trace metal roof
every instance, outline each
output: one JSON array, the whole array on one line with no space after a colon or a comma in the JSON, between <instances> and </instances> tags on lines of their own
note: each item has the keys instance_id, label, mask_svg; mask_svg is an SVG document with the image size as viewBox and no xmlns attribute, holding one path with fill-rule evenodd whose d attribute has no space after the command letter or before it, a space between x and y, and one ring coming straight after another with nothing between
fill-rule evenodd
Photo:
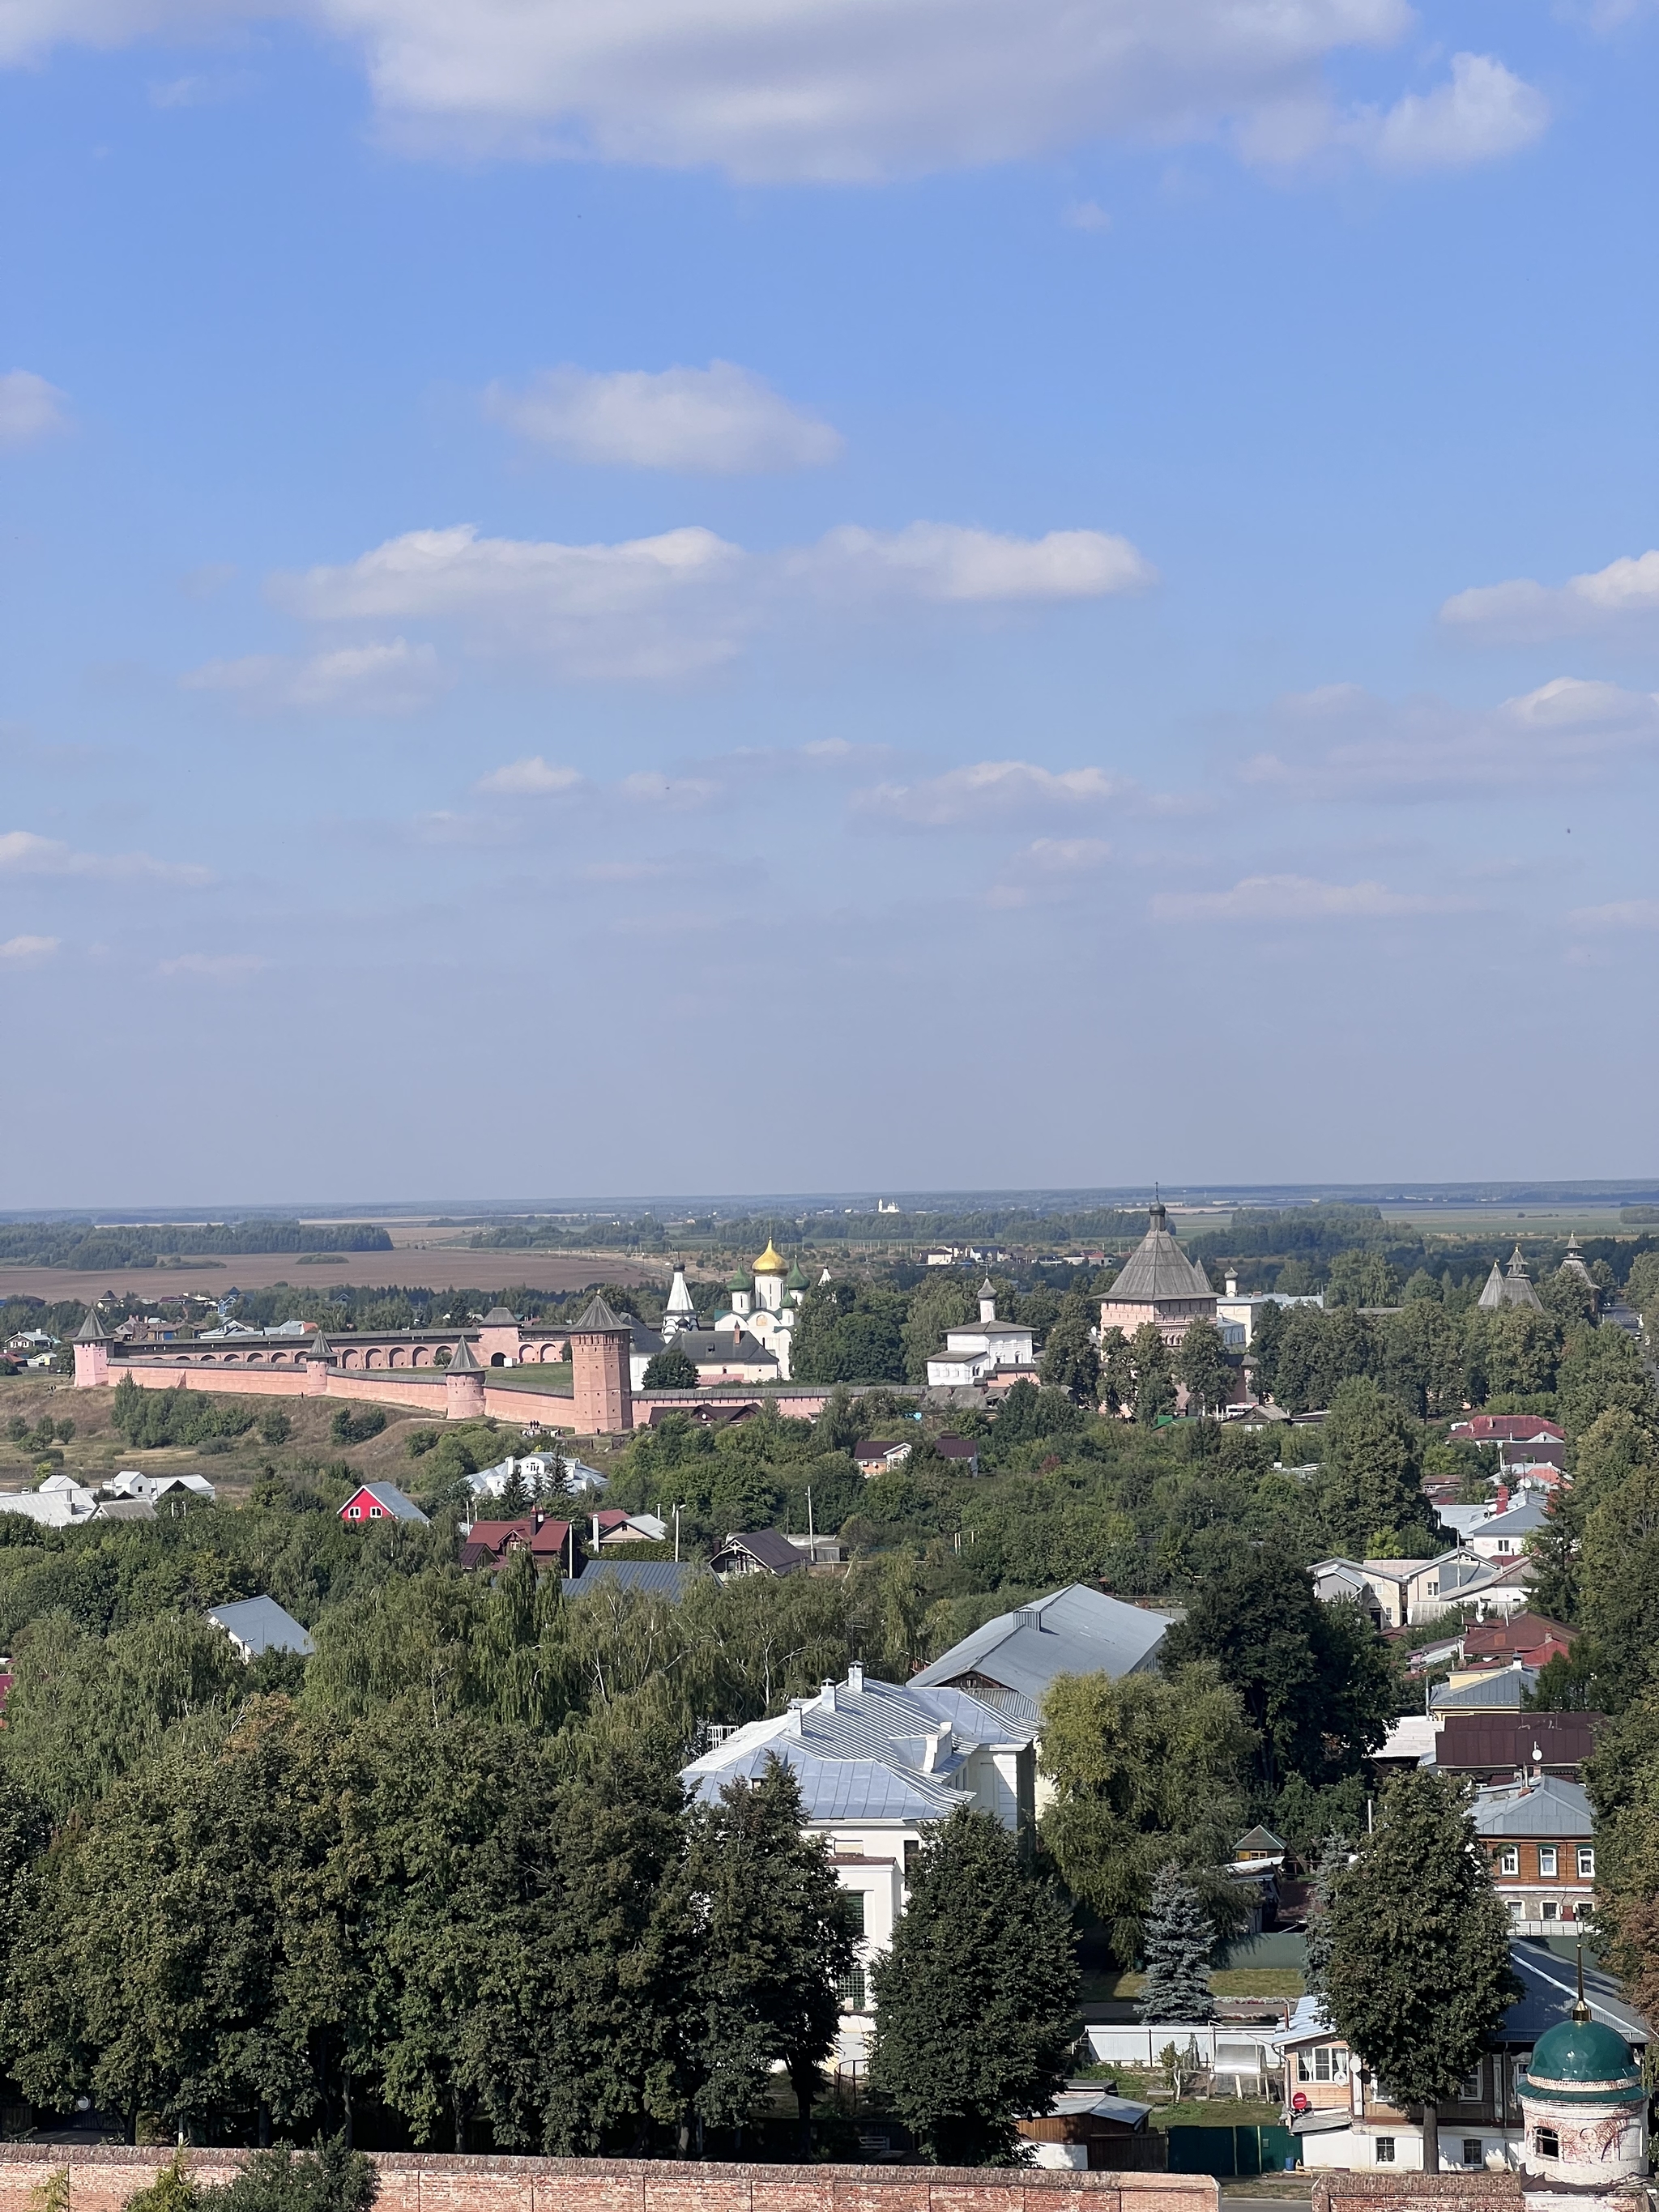
<instances>
[{"instance_id":1,"label":"metal roof","mask_svg":"<svg viewBox=\"0 0 1659 2212\"><path fill-rule=\"evenodd\" d=\"M876 1759L823 1759L787 1737L777 1737L711 1771L685 1771L695 1794L705 1799L716 1798L720 1789L736 1778L758 1780L775 1759L793 1771L811 1818L820 1821L875 1820L915 1823L944 1819L966 1801L962 1794L927 1782L924 1778Z\"/></svg>"},{"instance_id":2,"label":"metal roof","mask_svg":"<svg viewBox=\"0 0 1659 2212\"><path fill-rule=\"evenodd\" d=\"M270 1595L261 1595L209 1608L207 1618L257 1656L273 1648L309 1656L315 1650L313 1640L301 1625Z\"/></svg>"},{"instance_id":3,"label":"metal roof","mask_svg":"<svg viewBox=\"0 0 1659 2212\"><path fill-rule=\"evenodd\" d=\"M1165 1208L1160 1204L1150 1209L1150 1228L1104 1296L1109 1303L1211 1297L1214 1295L1201 1267L1191 1261L1167 1230Z\"/></svg>"},{"instance_id":4,"label":"metal roof","mask_svg":"<svg viewBox=\"0 0 1659 2212\"><path fill-rule=\"evenodd\" d=\"M1104 1672L1114 1678L1144 1669L1152 1662L1171 1623L1170 1616L1127 1603L1083 1585L1071 1585L992 1620L966 1637L911 1679L913 1689L943 1686L977 1673L1000 1686L1039 1701L1056 1674Z\"/></svg>"},{"instance_id":5,"label":"metal roof","mask_svg":"<svg viewBox=\"0 0 1659 2212\"><path fill-rule=\"evenodd\" d=\"M386 1512L398 1520L425 1524L428 1519L423 1511L392 1484L385 1482L370 1482L361 1486L352 1497L367 1493Z\"/></svg>"},{"instance_id":6,"label":"metal roof","mask_svg":"<svg viewBox=\"0 0 1659 2212\"><path fill-rule=\"evenodd\" d=\"M733 1551L742 1551L774 1575L785 1576L801 1571L809 1563L803 1550L791 1543L787 1536L774 1530L757 1530L729 1534L714 1555L716 1559Z\"/></svg>"},{"instance_id":7,"label":"metal roof","mask_svg":"<svg viewBox=\"0 0 1659 2212\"><path fill-rule=\"evenodd\" d=\"M708 1571L697 1561L633 1560L608 1558L589 1561L580 1577L562 1583L565 1596L584 1597L604 1587L651 1595L663 1595L677 1603L691 1583L704 1577Z\"/></svg>"},{"instance_id":8,"label":"metal roof","mask_svg":"<svg viewBox=\"0 0 1659 2212\"><path fill-rule=\"evenodd\" d=\"M1441 1771L1523 1770L1530 1765L1534 1747L1541 1754L1539 1763L1547 1765L1577 1765L1594 1752L1595 1731L1604 1717L1598 1713L1534 1711L1516 1716L1454 1712L1447 1712L1437 1741L1435 1760Z\"/></svg>"},{"instance_id":9,"label":"metal roof","mask_svg":"<svg viewBox=\"0 0 1659 2212\"><path fill-rule=\"evenodd\" d=\"M1518 1939L1510 1943L1510 1961L1524 1986L1524 1994L1509 2009L1490 2040L1504 2045L1531 2046L1551 2027L1570 2018L1576 1996L1576 1961L1551 1952L1543 1942ZM1648 2023L1625 1997L1617 1982L1587 1955L1583 1966L1585 1999L1593 2019L1607 2024L1639 2051L1652 2039Z\"/></svg>"},{"instance_id":10,"label":"metal roof","mask_svg":"<svg viewBox=\"0 0 1659 2212\"><path fill-rule=\"evenodd\" d=\"M1471 1811L1477 1832L1483 1837L1553 1837L1589 1839L1594 1831L1594 1814L1587 1792L1577 1784L1561 1778L1548 1776L1522 1784L1494 1785L1478 1792Z\"/></svg>"},{"instance_id":11,"label":"metal roof","mask_svg":"<svg viewBox=\"0 0 1659 2212\"><path fill-rule=\"evenodd\" d=\"M1548 1515L1541 1501L1534 1497L1477 1524L1467 1533L1466 1541L1499 1533L1510 1535L1528 1534L1548 1526Z\"/></svg>"},{"instance_id":12,"label":"metal roof","mask_svg":"<svg viewBox=\"0 0 1659 2212\"><path fill-rule=\"evenodd\" d=\"M1431 1706L1435 1712L1522 1712L1526 1694L1536 1686L1537 1671L1517 1665L1495 1670L1491 1675L1453 1688L1442 1684L1431 1692Z\"/></svg>"},{"instance_id":13,"label":"metal roof","mask_svg":"<svg viewBox=\"0 0 1659 2212\"><path fill-rule=\"evenodd\" d=\"M588 1307L568 1331L568 1334L629 1334L629 1322L617 1315L601 1295L596 1292Z\"/></svg>"}]
</instances>

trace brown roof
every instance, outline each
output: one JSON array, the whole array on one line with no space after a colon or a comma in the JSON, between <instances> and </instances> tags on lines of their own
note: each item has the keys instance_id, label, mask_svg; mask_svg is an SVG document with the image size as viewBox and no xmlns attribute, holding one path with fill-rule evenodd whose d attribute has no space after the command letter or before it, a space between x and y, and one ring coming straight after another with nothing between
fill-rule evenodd
<instances>
[{"instance_id":1,"label":"brown roof","mask_svg":"<svg viewBox=\"0 0 1659 2212\"><path fill-rule=\"evenodd\" d=\"M465 1553L478 1552L493 1560L499 1558L514 1538L528 1546L534 1559L552 1559L562 1553L568 1540L572 1522L536 1514L512 1519L477 1520L473 1522L462 1559L465 1562Z\"/></svg>"},{"instance_id":2,"label":"brown roof","mask_svg":"<svg viewBox=\"0 0 1659 2212\"><path fill-rule=\"evenodd\" d=\"M724 1554L740 1550L746 1553L763 1567L776 1575L784 1576L800 1571L807 1565L805 1553L778 1531L763 1530L731 1534L714 1557L717 1572L719 1559Z\"/></svg>"},{"instance_id":3,"label":"brown roof","mask_svg":"<svg viewBox=\"0 0 1659 2212\"><path fill-rule=\"evenodd\" d=\"M1437 1741L1436 1765L1443 1771L1510 1773L1530 1767L1534 1744L1542 1753L1541 1765L1549 1769L1577 1768L1594 1751L1595 1736L1606 1717L1599 1713L1535 1711L1514 1717L1486 1713L1448 1715Z\"/></svg>"}]
</instances>

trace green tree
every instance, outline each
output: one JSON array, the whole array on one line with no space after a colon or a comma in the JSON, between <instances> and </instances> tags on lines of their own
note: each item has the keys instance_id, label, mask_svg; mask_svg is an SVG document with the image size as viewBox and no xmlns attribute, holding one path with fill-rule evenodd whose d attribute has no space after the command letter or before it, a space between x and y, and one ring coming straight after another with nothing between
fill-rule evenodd
<instances>
[{"instance_id":1,"label":"green tree","mask_svg":"<svg viewBox=\"0 0 1659 2212\"><path fill-rule=\"evenodd\" d=\"M1174 1862L1196 1887L1215 1928L1243 1924L1237 1891L1223 1870L1246 1816L1247 1795L1256 1743L1236 1693L1206 1660L1155 1674L1060 1676L1050 1685L1042 1703L1042 1765L1055 1792L1041 1819L1042 1838L1069 1891L1106 1925L1114 1954L1127 1966L1141 1949L1144 1923L1160 1867Z\"/></svg>"},{"instance_id":2,"label":"green tree","mask_svg":"<svg viewBox=\"0 0 1659 2212\"><path fill-rule=\"evenodd\" d=\"M1189 1323L1176 1350L1174 1368L1176 1377L1186 1389L1189 1406L1200 1413L1216 1413L1227 1401L1234 1373L1227 1359L1222 1334L1216 1323L1200 1319Z\"/></svg>"},{"instance_id":3,"label":"green tree","mask_svg":"<svg viewBox=\"0 0 1659 2212\"><path fill-rule=\"evenodd\" d=\"M1328 1307L1381 1308L1398 1304L1401 1295L1399 1280L1383 1253L1374 1249L1356 1249L1337 1253L1331 1264L1326 1295Z\"/></svg>"},{"instance_id":4,"label":"green tree","mask_svg":"<svg viewBox=\"0 0 1659 2212\"><path fill-rule=\"evenodd\" d=\"M1508 1921L1459 1784L1449 1777L1420 1771L1399 1778L1384 1791L1374 1832L1363 1840L1354 1863L1334 1879L1330 1909L1330 1950L1324 1975L1326 2003L1334 2024L1395 2101L1422 2108L1425 2168L1438 2172L1437 2108L1468 2076L1488 2034L1522 1990L1509 1963Z\"/></svg>"},{"instance_id":5,"label":"green tree","mask_svg":"<svg viewBox=\"0 0 1659 2212\"><path fill-rule=\"evenodd\" d=\"M1419 1427L1368 1376L1355 1376L1341 1383L1334 1394L1322 1438L1322 1461L1316 1496L1330 1543L1339 1553L1363 1559L1373 1535L1384 1531L1397 1536L1426 1520L1426 1508L1420 1486L1422 1444Z\"/></svg>"},{"instance_id":6,"label":"green tree","mask_svg":"<svg viewBox=\"0 0 1659 2212\"><path fill-rule=\"evenodd\" d=\"M642 1386L646 1390L695 1389L698 1383L698 1372L696 1364L684 1349L676 1345L671 1345L652 1357L646 1367Z\"/></svg>"},{"instance_id":7,"label":"green tree","mask_svg":"<svg viewBox=\"0 0 1659 2212\"><path fill-rule=\"evenodd\" d=\"M941 1350L946 1330L974 1321L978 1309L967 1283L945 1270L926 1279L911 1295L902 1333L905 1375L911 1382L926 1382L927 1361Z\"/></svg>"},{"instance_id":8,"label":"green tree","mask_svg":"<svg viewBox=\"0 0 1659 2212\"><path fill-rule=\"evenodd\" d=\"M1107 1411L1115 1414L1133 1408L1134 1394L1133 1368L1127 1340L1120 1328L1113 1327L1102 1331L1098 1352L1101 1402Z\"/></svg>"},{"instance_id":9,"label":"green tree","mask_svg":"<svg viewBox=\"0 0 1659 2212\"><path fill-rule=\"evenodd\" d=\"M798 1784L790 1767L775 1759L753 1784L738 1780L690 1810L687 1856L688 1921L696 1930L701 1963L691 2039L696 2110L711 2124L740 2127L761 2096L775 2062L781 2062L797 2100L802 2157L811 2156L811 2107L821 2085L821 2068L835 2045L839 2020L837 1987L851 1972L855 1956L839 1885L822 1838L802 1834L805 1817Z\"/></svg>"},{"instance_id":10,"label":"green tree","mask_svg":"<svg viewBox=\"0 0 1659 2212\"><path fill-rule=\"evenodd\" d=\"M1175 1412L1176 1391L1169 1352L1157 1324L1149 1322L1138 1327L1129 1342L1129 1357L1134 1379L1134 1418L1139 1423L1150 1426L1159 1415Z\"/></svg>"},{"instance_id":11,"label":"green tree","mask_svg":"<svg viewBox=\"0 0 1659 2212\"><path fill-rule=\"evenodd\" d=\"M272 1404L262 1409L258 1425L261 1440L268 1446L278 1446L289 1441L292 1432L291 1417L284 1407Z\"/></svg>"},{"instance_id":12,"label":"green tree","mask_svg":"<svg viewBox=\"0 0 1659 2212\"><path fill-rule=\"evenodd\" d=\"M289 2146L255 2151L229 2185L198 2190L196 2200L204 2212L369 2212L379 2195L379 2171L370 2156L349 2148L343 2131L311 2151L296 2151Z\"/></svg>"},{"instance_id":13,"label":"green tree","mask_svg":"<svg viewBox=\"0 0 1659 2212\"><path fill-rule=\"evenodd\" d=\"M1561 1356L1557 1377L1558 1409L1571 1440L1580 1437L1606 1412L1620 1409L1632 1413L1644 1426L1659 1429L1659 1401L1638 1342L1620 1328L1609 1326L1570 1331Z\"/></svg>"},{"instance_id":14,"label":"green tree","mask_svg":"<svg viewBox=\"0 0 1659 2212\"><path fill-rule=\"evenodd\" d=\"M1076 1404L1092 1407L1097 1401L1100 1376L1100 1355L1091 1334L1091 1312L1089 1302L1078 1295L1068 1295L1048 1335L1041 1366L1041 1380L1045 1386L1064 1390Z\"/></svg>"},{"instance_id":15,"label":"green tree","mask_svg":"<svg viewBox=\"0 0 1659 2212\"><path fill-rule=\"evenodd\" d=\"M1140 2020L1149 2024L1204 2024L1215 2020L1216 2009L1207 1964L1216 1933L1198 1894L1172 1861L1161 1867L1154 1882L1143 1938L1146 1982L1137 2008Z\"/></svg>"},{"instance_id":16,"label":"green tree","mask_svg":"<svg viewBox=\"0 0 1659 2212\"><path fill-rule=\"evenodd\" d=\"M1309 1574L1280 1552L1266 1550L1238 1557L1198 1592L1183 1620L1168 1632L1162 1653L1166 1671L1202 1659L1213 1662L1242 1699L1245 1719L1258 1734L1262 1781L1270 1789L1293 1772L1318 1785L1353 1771L1382 1744L1399 1709L1398 1662L1352 1603L1323 1603L1316 1596Z\"/></svg>"},{"instance_id":17,"label":"green tree","mask_svg":"<svg viewBox=\"0 0 1659 2212\"><path fill-rule=\"evenodd\" d=\"M1636 1413L1619 1407L1600 1414L1577 1438L1571 1449L1571 1480L1549 1497L1547 1528L1529 1540L1528 1547L1534 1564L1534 1606L1547 1616L1571 1624L1580 1621L1582 1600L1582 1553L1586 1524L1592 1511L1638 1469L1659 1462L1659 1444L1651 1428Z\"/></svg>"},{"instance_id":18,"label":"green tree","mask_svg":"<svg viewBox=\"0 0 1659 2212\"><path fill-rule=\"evenodd\" d=\"M1609 1692L1616 1708L1638 1694L1650 1674L1655 1650L1659 1647L1659 1465L1640 1465L1607 1489L1585 1520L1580 1571L1582 1585L1580 1615L1594 1650L1598 1681Z\"/></svg>"},{"instance_id":19,"label":"green tree","mask_svg":"<svg viewBox=\"0 0 1659 2212\"><path fill-rule=\"evenodd\" d=\"M870 2085L888 2098L931 2162L951 2165L1007 2164L1018 2155L1017 2114L1047 2111L1065 2079L1066 2063L1080 2029L1076 2010L1078 1971L1068 1910L1051 1884L1033 1879L1021 1863L1015 1841L994 1819L963 1807L929 1832L909 1872L907 1903L889 1950L874 1966L876 2027L869 2062Z\"/></svg>"}]
</instances>

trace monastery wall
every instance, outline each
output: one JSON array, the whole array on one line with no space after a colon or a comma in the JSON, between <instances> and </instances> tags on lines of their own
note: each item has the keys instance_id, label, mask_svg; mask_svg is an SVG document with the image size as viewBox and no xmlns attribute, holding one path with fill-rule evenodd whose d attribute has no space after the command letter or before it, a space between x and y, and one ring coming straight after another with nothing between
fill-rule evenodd
<instances>
[{"instance_id":1,"label":"monastery wall","mask_svg":"<svg viewBox=\"0 0 1659 2212\"><path fill-rule=\"evenodd\" d=\"M791 2166L642 2160L476 2157L416 2153L377 2155L380 2186L377 2212L1218 2212L1218 2185L1207 2176L1036 2169L965 2169L847 2166ZM167 2148L8 2143L0 2146L0 2212L39 2212L33 2193L54 2172L68 2171L68 2212L116 2212L151 2181L173 2154ZM239 2170L244 2154L204 2149L191 2158L199 2182L223 2185Z\"/></svg>"}]
</instances>

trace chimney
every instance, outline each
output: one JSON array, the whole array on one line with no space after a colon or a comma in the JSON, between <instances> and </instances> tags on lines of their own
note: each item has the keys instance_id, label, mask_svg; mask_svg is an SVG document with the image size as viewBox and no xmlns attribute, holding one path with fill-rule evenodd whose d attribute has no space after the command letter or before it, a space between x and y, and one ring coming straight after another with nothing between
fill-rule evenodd
<instances>
[{"instance_id":1,"label":"chimney","mask_svg":"<svg viewBox=\"0 0 1659 2212\"><path fill-rule=\"evenodd\" d=\"M1500 1484L1496 1492L1495 1510L1498 1515L1508 1510L1510 1494L1507 1485Z\"/></svg>"},{"instance_id":2,"label":"chimney","mask_svg":"<svg viewBox=\"0 0 1659 2212\"><path fill-rule=\"evenodd\" d=\"M861 1694L864 1688L864 1666L860 1661L853 1661L848 1663L846 1687L854 1696Z\"/></svg>"},{"instance_id":3,"label":"chimney","mask_svg":"<svg viewBox=\"0 0 1659 2212\"><path fill-rule=\"evenodd\" d=\"M798 1701L792 1701L788 1715L788 1723L787 1733L794 1737L799 1737L803 1732L801 1707Z\"/></svg>"},{"instance_id":4,"label":"chimney","mask_svg":"<svg viewBox=\"0 0 1659 2212\"><path fill-rule=\"evenodd\" d=\"M832 1712L836 1710L836 1685L832 1681L824 1679L820 1684L819 1703L823 1710Z\"/></svg>"},{"instance_id":5,"label":"chimney","mask_svg":"<svg viewBox=\"0 0 1659 2212\"><path fill-rule=\"evenodd\" d=\"M1225 1278L1225 1294L1230 1299L1237 1297L1237 1276L1230 1273Z\"/></svg>"}]
</instances>

